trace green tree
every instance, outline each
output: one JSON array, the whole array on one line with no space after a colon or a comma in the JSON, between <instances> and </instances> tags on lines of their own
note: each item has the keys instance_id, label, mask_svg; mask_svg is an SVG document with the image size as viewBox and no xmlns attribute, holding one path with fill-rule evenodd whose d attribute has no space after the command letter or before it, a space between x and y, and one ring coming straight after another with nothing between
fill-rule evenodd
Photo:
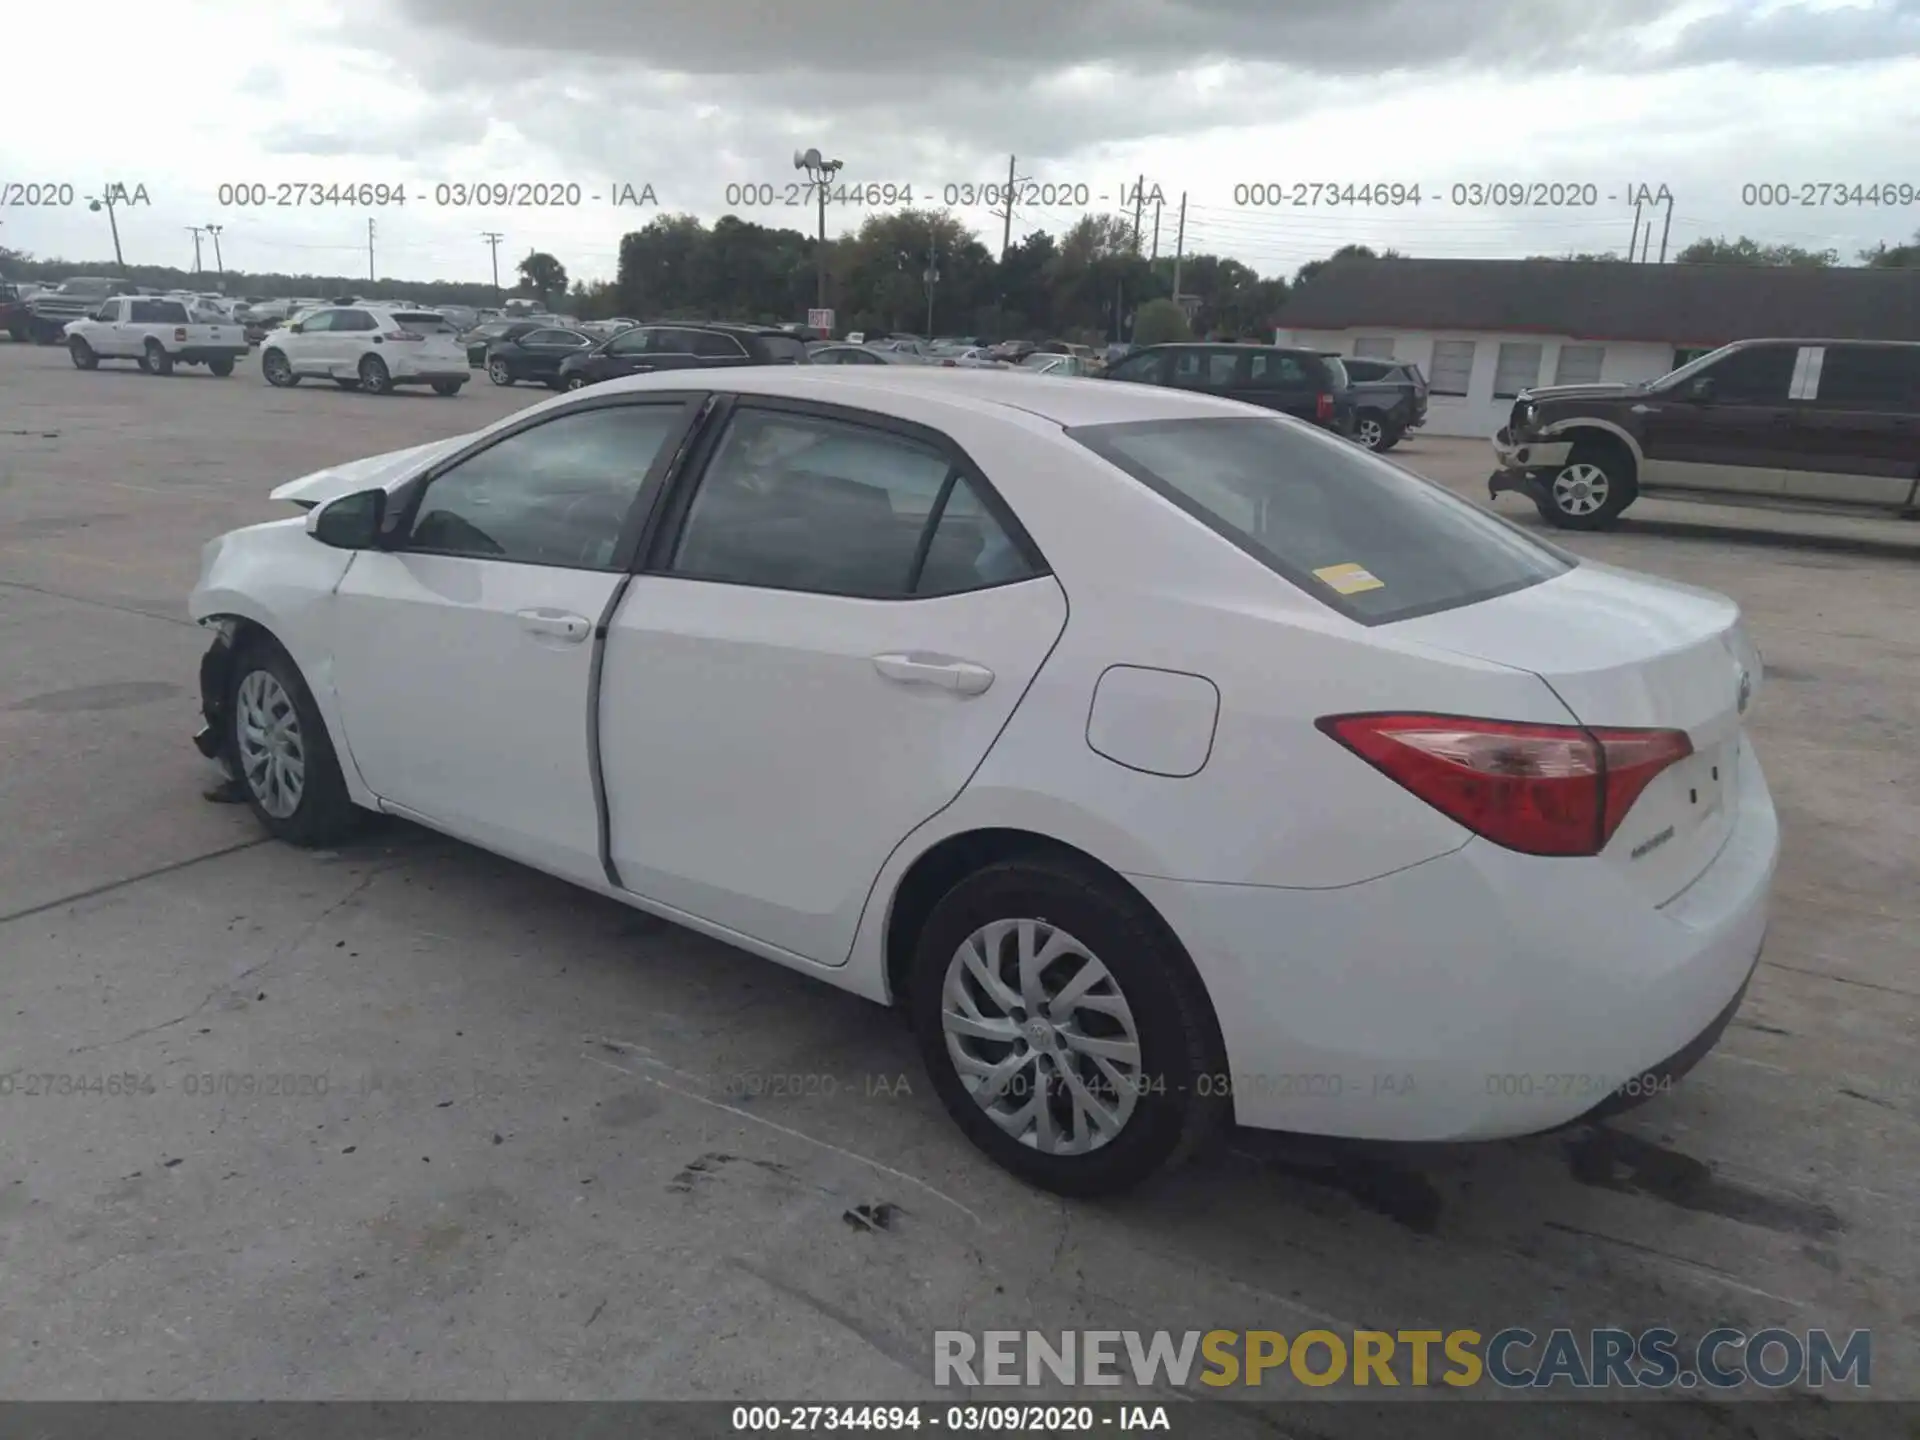
<instances>
[{"instance_id":1,"label":"green tree","mask_svg":"<svg viewBox=\"0 0 1920 1440\"><path fill-rule=\"evenodd\" d=\"M1787 244L1765 245L1745 236L1732 241L1721 238L1702 239L1682 249L1675 257L1675 263L1824 268L1838 264L1838 254L1835 250L1814 251Z\"/></svg>"},{"instance_id":2,"label":"green tree","mask_svg":"<svg viewBox=\"0 0 1920 1440\"><path fill-rule=\"evenodd\" d=\"M1192 340L1193 333L1184 310L1171 299L1152 299L1140 306L1135 316L1133 332L1133 343L1141 346Z\"/></svg>"},{"instance_id":3,"label":"green tree","mask_svg":"<svg viewBox=\"0 0 1920 1440\"><path fill-rule=\"evenodd\" d=\"M1913 242L1903 245L1890 247L1883 242L1869 250L1860 251L1858 257L1861 263L1872 268L1920 268L1920 232L1916 232Z\"/></svg>"},{"instance_id":4,"label":"green tree","mask_svg":"<svg viewBox=\"0 0 1920 1440\"><path fill-rule=\"evenodd\" d=\"M527 288L535 293L543 310L550 304L551 297L566 294L568 286L568 277L564 266L550 253L533 251L518 264L518 271Z\"/></svg>"},{"instance_id":5,"label":"green tree","mask_svg":"<svg viewBox=\"0 0 1920 1440\"><path fill-rule=\"evenodd\" d=\"M1306 262L1296 272L1293 282L1295 288L1305 284L1329 264L1346 259L1392 259L1401 258L1399 251L1390 248L1382 252L1376 252L1368 245L1355 243L1341 246L1324 259Z\"/></svg>"}]
</instances>

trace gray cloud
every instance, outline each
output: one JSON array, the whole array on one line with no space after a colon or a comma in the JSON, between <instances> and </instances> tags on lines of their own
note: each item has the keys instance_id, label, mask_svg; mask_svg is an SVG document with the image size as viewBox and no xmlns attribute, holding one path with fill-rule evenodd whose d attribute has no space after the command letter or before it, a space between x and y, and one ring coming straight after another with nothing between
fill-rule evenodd
<instances>
[{"instance_id":1,"label":"gray cloud","mask_svg":"<svg viewBox=\"0 0 1920 1440\"><path fill-rule=\"evenodd\" d=\"M1742 63L1772 68L1853 64L1920 55L1920 0L1881 0L1873 5L1838 9L1793 5L1767 13L1728 11L1689 24L1663 59L1671 65Z\"/></svg>"},{"instance_id":2,"label":"gray cloud","mask_svg":"<svg viewBox=\"0 0 1920 1440\"><path fill-rule=\"evenodd\" d=\"M455 147L476 143L485 137L489 124L487 108L466 99L442 99L432 101L413 114L390 117L379 114L359 114L337 126L315 126L302 122L280 123L264 131L259 142L266 154L326 157L428 157Z\"/></svg>"},{"instance_id":3,"label":"gray cloud","mask_svg":"<svg viewBox=\"0 0 1920 1440\"><path fill-rule=\"evenodd\" d=\"M1681 0L1284 0L893 0L650 0L645 6L596 0L395 0L400 14L419 26L491 45L547 54L626 57L653 69L712 76L929 77L942 81L1005 81L1073 66L1100 65L1153 69L1218 60L1275 63L1314 72L1360 74L1396 68L1431 69L1459 60L1499 65L1574 64L1581 42L1619 33L1673 11Z\"/></svg>"}]
</instances>

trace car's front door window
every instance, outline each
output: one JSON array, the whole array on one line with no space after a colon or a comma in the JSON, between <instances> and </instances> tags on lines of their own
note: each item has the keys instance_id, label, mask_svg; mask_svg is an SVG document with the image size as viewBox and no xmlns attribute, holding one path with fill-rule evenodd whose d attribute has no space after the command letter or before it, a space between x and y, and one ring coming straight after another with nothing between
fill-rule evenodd
<instances>
[{"instance_id":1,"label":"car's front door window","mask_svg":"<svg viewBox=\"0 0 1920 1440\"><path fill-rule=\"evenodd\" d=\"M621 533L649 470L666 441L684 421L680 404L610 406L570 413L510 435L435 477L422 494L403 549L584 569L604 569L612 566Z\"/></svg>"},{"instance_id":2,"label":"car's front door window","mask_svg":"<svg viewBox=\"0 0 1920 1440\"><path fill-rule=\"evenodd\" d=\"M1718 403L1751 405L1784 404L1788 398L1797 356L1797 347L1786 345L1766 345L1738 350L1696 375L1692 384L1698 387L1702 381L1710 381L1710 395Z\"/></svg>"}]
</instances>

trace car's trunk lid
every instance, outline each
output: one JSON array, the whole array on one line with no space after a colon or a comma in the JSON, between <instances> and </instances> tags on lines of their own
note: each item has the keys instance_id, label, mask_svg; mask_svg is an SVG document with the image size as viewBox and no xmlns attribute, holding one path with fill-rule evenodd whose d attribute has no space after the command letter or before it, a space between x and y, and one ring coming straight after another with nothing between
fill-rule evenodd
<instances>
[{"instance_id":1,"label":"car's trunk lid","mask_svg":"<svg viewBox=\"0 0 1920 1440\"><path fill-rule=\"evenodd\" d=\"M1686 731L1695 753L1665 770L1647 786L1603 852L1653 904L1663 904L1688 886L1716 857L1732 826L1745 721L1760 685L1760 658L1745 635L1738 606L1719 594L1585 562L1559 578L1485 602L1402 622L1392 627L1396 634L1424 645L1532 671L1548 684L1577 721L1591 728L1660 728Z\"/></svg>"}]
</instances>

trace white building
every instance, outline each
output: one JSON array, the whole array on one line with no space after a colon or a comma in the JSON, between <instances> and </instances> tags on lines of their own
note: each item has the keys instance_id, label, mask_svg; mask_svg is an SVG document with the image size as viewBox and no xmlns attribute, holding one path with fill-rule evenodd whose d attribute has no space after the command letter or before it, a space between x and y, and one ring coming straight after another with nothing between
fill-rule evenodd
<instances>
[{"instance_id":1,"label":"white building","mask_svg":"<svg viewBox=\"0 0 1920 1440\"><path fill-rule=\"evenodd\" d=\"M1742 338L1920 339L1920 270L1825 269L1607 262L1362 259L1331 263L1290 298L1279 316L1277 342L1348 356L1390 358L1418 364L1431 384L1426 434L1483 437L1504 425L1519 390L1540 385L1652 380L1708 349Z\"/></svg>"}]
</instances>

